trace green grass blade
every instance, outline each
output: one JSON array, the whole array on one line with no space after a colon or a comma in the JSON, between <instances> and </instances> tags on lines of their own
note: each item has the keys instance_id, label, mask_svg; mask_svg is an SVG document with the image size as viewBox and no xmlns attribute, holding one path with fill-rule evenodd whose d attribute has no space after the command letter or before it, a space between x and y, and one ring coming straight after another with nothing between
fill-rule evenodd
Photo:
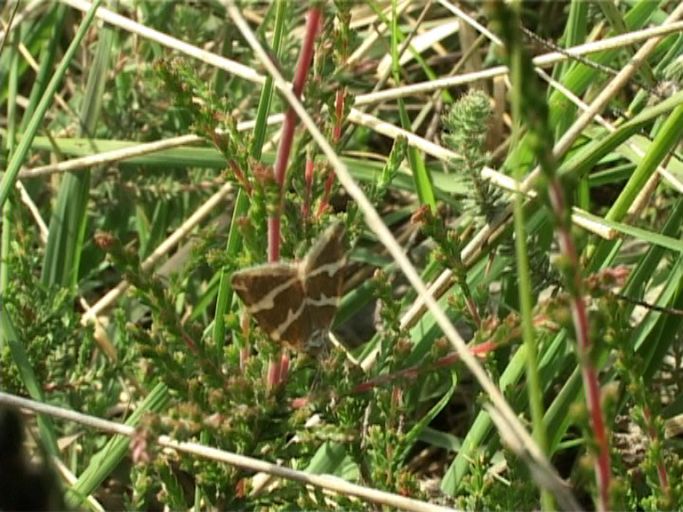
<instances>
[{"instance_id":1,"label":"green grass blade","mask_svg":"<svg viewBox=\"0 0 683 512\"><path fill-rule=\"evenodd\" d=\"M78 281L79 268L87 217L86 213L90 190L90 171L86 170L82 172L67 173L61 184L53 213L50 220L48 240L44 258L41 280L47 286L59 285L75 288ZM113 30L104 29L99 40L95 59L90 69L80 117L80 123L83 131L87 136L94 132L101 107L113 39Z\"/></svg>"},{"instance_id":2,"label":"green grass blade","mask_svg":"<svg viewBox=\"0 0 683 512\"><path fill-rule=\"evenodd\" d=\"M415 443L419 438L421 433L448 404L457 387L458 381L456 371L451 371L451 381L447 391L443 393L439 399L430 409L406 434L404 438L404 443L402 451L397 455L397 460L403 462L414 448Z\"/></svg>"},{"instance_id":3,"label":"green grass blade","mask_svg":"<svg viewBox=\"0 0 683 512\"><path fill-rule=\"evenodd\" d=\"M547 436L543 419L544 412L542 387L539 375L538 360L538 342L533 323L533 304L529 254L523 204L524 200L521 194L515 194L513 201L513 222L515 238L516 282L518 291L520 322L522 333L522 341L525 349L527 388L533 427L532 434L539 447L543 452L547 452ZM512 110L514 119L512 141L518 140L521 134L519 123L523 120L522 110L523 106L522 89L522 84L525 79L522 64L524 57L520 48L516 47L510 59L510 75L513 86L512 103ZM546 490L540 490L541 506L543 510L551 510L554 506L554 500L551 493ZM524 168L520 167L514 170L513 176L518 182L524 179Z\"/></svg>"},{"instance_id":4,"label":"green grass blade","mask_svg":"<svg viewBox=\"0 0 683 512\"><path fill-rule=\"evenodd\" d=\"M8 165L0 183L0 207L2 207L10 194L18 173L27 155L33 140L41 124L60 83L80 44L94 18L95 12L102 0L96 0L85 16L65 53L61 62L51 79L25 131L22 135L20 142Z\"/></svg>"},{"instance_id":5,"label":"green grass blade","mask_svg":"<svg viewBox=\"0 0 683 512\"><path fill-rule=\"evenodd\" d=\"M6 147L8 156L13 154L16 143L16 120L17 114L16 109L17 101L18 79L18 50L17 46L20 39L20 27L16 27L13 35L10 47L10 68L8 88L7 123L8 127L7 130ZM6 203L2 209L2 236L0 242L0 293L4 294L7 290L9 283L10 269L10 248L12 237L12 218L13 202L11 197Z\"/></svg>"},{"instance_id":6,"label":"green grass blade","mask_svg":"<svg viewBox=\"0 0 683 512\"><path fill-rule=\"evenodd\" d=\"M421 203L429 206L433 212L436 207L436 201L431 178L423 157L416 147L408 146L408 158L415 183L415 190ZM397 0L392 0L391 39L392 74L396 84L400 83L401 78L398 48L400 37L398 27ZM412 130L411 123L403 99L399 97L398 102L399 115L402 128L409 131Z\"/></svg>"},{"instance_id":7,"label":"green grass blade","mask_svg":"<svg viewBox=\"0 0 683 512\"><path fill-rule=\"evenodd\" d=\"M569 47L584 43L586 39L587 31L588 3L582 0L572 0L569 7L569 11L562 42L564 47ZM557 68L557 76L562 77L569 69L574 64L570 60L559 64Z\"/></svg>"},{"instance_id":8,"label":"green grass blade","mask_svg":"<svg viewBox=\"0 0 683 512\"><path fill-rule=\"evenodd\" d=\"M621 220L647 181L664 159L680 142L683 135L683 106L678 106L668 117L657 134L650 147L617 199L607 214L606 220Z\"/></svg>"},{"instance_id":9,"label":"green grass blade","mask_svg":"<svg viewBox=\"0 0 683 512\"><path fill-rule=\"evenodd\" d=\"M579 149L563 162L558 170L560 176L571 174L579 176L586 173L603 158L618 147L651 122L667 112L675 110L683 104L683 92L679 92L654 106L647 109L603 138L594 140Z\"/></svg>"}]
</instances>

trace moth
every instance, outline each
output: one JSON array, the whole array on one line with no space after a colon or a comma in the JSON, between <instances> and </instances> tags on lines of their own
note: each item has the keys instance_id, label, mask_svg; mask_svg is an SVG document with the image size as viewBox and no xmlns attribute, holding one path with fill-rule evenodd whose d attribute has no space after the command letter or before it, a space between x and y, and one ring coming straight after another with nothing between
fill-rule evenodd
<instances>
[{"instance_id":1,"label":"moth","mask_svg":"<svg viewBox=\"0 0 683 512\"><path fill-rule=\"evenodd\" d=\"M276 342L281 343L295 350L316 354L326 345L327 335L336 312L342 292L346 255L344 239L345 229L344 224L338 221L325 230L301 261L288 263L269 263L234 272L232 276L232 287L244 304L248 313L255 318L260 327Z\"/></svg>"}]
</instances>

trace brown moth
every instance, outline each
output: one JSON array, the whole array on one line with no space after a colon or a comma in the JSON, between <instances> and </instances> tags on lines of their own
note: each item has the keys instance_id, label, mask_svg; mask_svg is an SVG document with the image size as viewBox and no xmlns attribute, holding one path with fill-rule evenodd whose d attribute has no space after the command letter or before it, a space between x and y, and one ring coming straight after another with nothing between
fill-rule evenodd
<instances>
[{"instance_id":1,"label":"brown moth","mask_svg":"<svg viewBox=\"0 0 683 512\"><path fill-rule=\"evenodd\" d=\"M269 263L234 272L232 276L232 287L243 302L248 313L255 318L259 325L274 341L285 344L295 350L315 353L325 346L328 332L337 309L343 286L343 272L346 262L344 243L345 228L343 223L337 222L332 225L321 235L301 261L288 263Z\"/></svg>"}]
</instances>

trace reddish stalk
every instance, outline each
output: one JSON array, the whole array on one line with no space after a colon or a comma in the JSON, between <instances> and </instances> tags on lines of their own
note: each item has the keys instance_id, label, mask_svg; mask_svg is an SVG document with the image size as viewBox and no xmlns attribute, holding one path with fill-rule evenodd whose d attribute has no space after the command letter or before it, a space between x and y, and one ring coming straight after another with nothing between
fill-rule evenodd
<instances>
[{"instance_id":1,"label":"reddish stalk","mask_svg":"<svg viewBox=\"0 0 683 512\"><path fill-rule=\"evenodd\" d=\"M287 167L295 132L297 117L294 109L290 106L287 111L283 123L281 137L273 170L275 179L279 189L279 202L277 210L268 219L268 262L276 262L280 260L281 226L280 218L284 196L285 180ZM301 97L313 57L314 44L321 22L322 10L315 5L307 12L307 17L304 38L292 83L292 91L297 98ZM289 366L289 356L283 353L279 362L271 361L269 365L268 380L269 389L272 389L286 379Z\"/></svg>"},{"instance_id":2,"label":"reddish stalk","mask_svg":"<svg viewBox=\"0 0 683 512\"><path fill-rule=\"evenodd\" d=\"M241 372L244 372L246 368L246 365L250 357L250 351L248 347L249 346L245 346L240 349L239 354L239 367Z\"/></svg>"},{"instance_id":3,"label":"reddish stalk","mask_svg":"<svg viewBox=\"0 0 683 512\"><path fill-rule=\"evenodd\" d=\"M280 258L281 224L280 214L279 212L268 217L267 223L268 227L267 235L268 239L268 262L273 263L278 262Z\"/></svg>"},{"instance_id":4,"label":"reddish stalk","mask_svg":"<svg viewBox=\"0 0 683 512\"><path fill-rule=\"evenodd\" d=\"M389 384L400 380L415 379L426 372L441 368L452 366L459 360L459 356L455 351L442 357L433 363L428 365L418 365L411 367L389 374L380 376L361 383L354 387L348 394L355 395L368 392L375 388ZM490 340L471 347L471 352L476 355L483 357L500 346L500 343ZM294 409L298 409L308 406L311 400L310 395L293 399L290 406Z\"/></svg>"},{"instance_id":5,"label":"reddish stalk","mask_svg":"<svg viewBox=\"0 0 683 512\"><path fill-rule=\"evenodd\" d=\"M582 287L581 269L571 231L571 206L566 203L563 189L556 173L556 158L554 153L553 128L549 123L548 106L543 100L545 93L536 79L531 59L526 55L526 49L519 30L519 5L510 6L501 0L490 2L491 11L498 25L508 56L514 90L520 93L513 103L513 116L527 122L531 137L530 141L539 161L541 171L547 181L547 192L553 217L555 234L564 262L563 266L564 284L567 289L577 345L578 362L582 376L585 397L597 450L595 461L596 482L598 490L597 509L602 511L609 510L609 491L611 475L609 445L601 402L598 372L591 359L588 317Z\"/></svg>"},{"instance_id":6,"label":"reddish stalk","mask_svg":"<svg viewBox=\"0 0 683 512\"><path fill-rule=\"evenodd\" d=\"M274 176L280 192L280 203L277 210L268 220L268 262L274 262L280 261L280 214L282 207L282 201L284 197L284 185L288 161L291 151L297 119L294 109L290 107L287 111L283 123L281 137L274 166ZM314 42L320 25L322 12L319 7L313 7L308 11L304 39L300 52L293 80L292 91L296 97L300 98L303 90L313 56Z\"/></svg>"},{"instance_id":7,"label":"reddish stalk","mask_svg":"<svg viewBox=\"0 0 683 512\"><path fill-rule=\"evenodd\" d=\"M327 209L329 205L329 199L334 182L336 174L334 172L330 172L327 177L324 187L323 194L318 208L316 213L316 217L320 218Z\"/></svg>"},{"instance_id":8,"label":"reddish stalk","mask_svg":"<svg viewBox=\"0 0 683 512\"><path fill-rule=\"evenodd\" d=\"M248 195L251 195L252 191L252 188L250 183L235 160L229 160L228 165L233 172L233 174Z\"/></svg>"},{"instance_id":9,"label":"reddish stalk","mask_svg":"<svg viewBox=\"0 0 683 512\"><path fill-rule=\"evenodd\" d=\"M359 384L353 388L350 394L357 394L367 392L374 388L394 382L401 379L411 379L416 378L428 371L432 371L435 369L447 367L454 365L459 359L459 355L454 352L437 359L434 363L422 366L418 365L390 374L382 375ZM505 345L511 341L520 337L521 333L519 325L510 330L504 338L500 339L492 338L476 345L471 346L470 350L475 355L483 357L495 350L499 347ZM533 320L536 327L543 327L557 331L558 327L549 320L545 314L540 314ZM291 403L292 408L297 409L302 408L308 405L310 401L309 397L305 396L294 399Z\"/></svg>"},{"instance_id":10,"label":"reddish stalk","mask_svg":"<svg viewBox=\"0 0 683 512\"><path fill-rule=\"evenodd\" d=\"M585 301L581 293L582 283L578 259L574 243L566 223L560 220L555 228L561 253L567 260L572 272L568 289L570 296L570 307L576 336L578 357L591 424L598 451L595 463L596 479L599 495L598 510L609 510L609 488L611 476L611 469L608 436L605 425L600 394L600 386L598 374L590 358L590 348L589 327ZM557 219L564 219L566 210L563 191L557 178L553 176L548 187L548 192L552 208Z\"/></svg>"},{"instance_id":11,"label":"reddish stalk","mask_svg":"<svg viewBox=\"0 0 683 512\"><path fill-rule=\"evenodd\" d=\"M335 106L336 121L333 130L333 141L335 144L339 141L341 137L342 127L342 122L345 103L346 93L346 87L342 87L336 91Z\"/></svg>"},{"instance_id":12,"label":"reddish stalk","mask_svg":"<svg viewBox=\"0 0 683 512\"><path fill-rule=\"evenodd\" d=\"M283 383L287 381L290 363L290 358L284 351L281 355L280 366L279 383Z\"/></svg>"}]
</instances>

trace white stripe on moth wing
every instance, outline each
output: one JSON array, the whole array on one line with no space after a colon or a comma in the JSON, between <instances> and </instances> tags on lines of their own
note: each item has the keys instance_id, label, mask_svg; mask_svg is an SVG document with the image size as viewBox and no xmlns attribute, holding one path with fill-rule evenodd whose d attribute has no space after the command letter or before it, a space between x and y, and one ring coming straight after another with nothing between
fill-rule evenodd
<instances>
[{"instance_id":1,"label":"white stripe on moth wing","mask_svg":"<svg viewBox=\"0 0 683 512\"><path fill-rule=\"evenodd\" d=\"M290 325L302 315L306 306L326 306L337 307L339 302L339 297L334 296L330 298L324 295L318 299L306 298L296 311L289 310L287 318L274 330L269 334L274 341L278 341L284 333L290 326Z\"/></svg>"},{"instance_id":2,"label":"white stripe on moth wing","mask_svg":"<svg viewBox=\"0 0 683 512\"><path fill-rule=\"evenodd\" d=\"M335 262L329 263L315 268L306 274L306 278L311 278L323 273L326 273L330 276L332 276L342 269L345 265L344 259ZM305 266L301 268L303 272Z\"/></svg>"},{"instance_id":3,"label":"white stripe on moth wing","mask_svg":"<svg viewBox=\"0 0 683 512\"><path fill-rule=\"evenodd\" d=\"M275 297L292 286L292 284L300 280L298 275L275 287L262 298L258 301L250 305L247 305L247 311L251 314L257 313L263 310L272 309L275 305Z\"/></svg>"},{"instance_id":4,"label":"white stripe on moth wing","mask_svg":"<svg viewBox=\"0 0 683 512\"><path fill-rule=\"evenodd\" d=\"M291 309L288 311L288 315L284 322L279 325L274 331L270 332L270 337L275 341L279 341L282 335L289 327L293 322L301 316L306 305L306 301L302 301L302 302L298 309L294 313Z\"/></svg>"},{"instance_id":5,"label":"white stripe on moth wing","mask_svg":"<svg viewBox=\"0 0 683 512\"><path fill-rule=\"evenodd\" d=\"M319 299L307 298L305 301L306 305L321 306L332 306L336 307L339 302L339 297L337 296L328 297L323 294Z\"/></svg>"}]
</instances>

